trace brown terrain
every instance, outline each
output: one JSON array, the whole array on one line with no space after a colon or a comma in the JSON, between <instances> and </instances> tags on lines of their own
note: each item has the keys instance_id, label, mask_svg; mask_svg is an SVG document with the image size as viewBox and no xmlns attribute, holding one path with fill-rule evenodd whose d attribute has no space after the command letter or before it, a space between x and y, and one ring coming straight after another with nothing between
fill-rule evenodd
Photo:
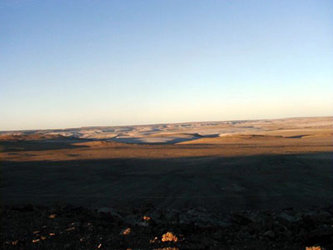
<instances>
[{"instance_id":1,"label":"brown terrain","mask_svg":"<svg viewBox=\"0 0 333 250\"><path fill-rule=\"evenodd\" d=\"M2 218L7 230L2 233L3 248L34 249L60 249L66 247L70 249L88 249L105 247L109 249L168 249L267 249L298 249L317 244L329 249L332 245L333 229L332 207L333 187L333 117L319 117L315 118L297 118L270 120L210 122L113 127L94 127L59 130L0 132L0 141ZM178 240L167 234L171 240L162 240L163 233L171 231ZM132 230L128 234L120 233L125 228ZM49 215L55 213L57 218L49 219ZM147 222L143 216L151 218Z\"/></svg>"}]
</instances>

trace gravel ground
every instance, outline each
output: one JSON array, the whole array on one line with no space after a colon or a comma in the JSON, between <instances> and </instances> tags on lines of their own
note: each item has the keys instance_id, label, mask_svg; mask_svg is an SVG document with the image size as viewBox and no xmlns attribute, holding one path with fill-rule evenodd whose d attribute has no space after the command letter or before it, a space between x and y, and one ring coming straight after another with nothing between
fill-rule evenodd
<instances>
[{"instance_id":1,"label":"gravel ground","mask_svg":"<svg viewBox=\"0 0 333 250\"><path fill-rule=\"evenodd\" d=\"M117 210L107 207L92 210L86 208L60 204L52 206L18 205L1 207L2 228L1 239L2 249L162 249L166 250L187 249L304 249L311 246L321 246L315 249L333 249L333 207L306 209L302 210L290 208L281 210L251 211L241 211L225 213L213 213L200 208L183 210L161 210L148 205L141 208Z\"/></svg>"}]
</instances>

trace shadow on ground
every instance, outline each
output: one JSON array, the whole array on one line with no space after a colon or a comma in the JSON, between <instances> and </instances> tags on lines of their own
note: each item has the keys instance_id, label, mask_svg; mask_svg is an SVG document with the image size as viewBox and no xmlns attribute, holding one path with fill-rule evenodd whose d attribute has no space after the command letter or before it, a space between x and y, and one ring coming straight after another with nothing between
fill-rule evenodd
<instances>
[{"instance_id":1,"label":"shadow on ground","mask_svg":"<svg viewBox=\"0 0 333 250\"><path fill-rule=\"evenodd\" d=\"M99 160L42 162L1 162L1 186L2 200L4 204L18 204L22 203L43 204L52 204L56 202L61 202L90 208L111 207L120 209L124 207L134 207L150 204L157 208L168 208L182 209L199 207L214 211L225 211L251 209L274 209L290 207L307 208L330 205L333 195L333 186L332 153L323 153L319 154L287 155L274 155L220 158L214 157L167 159L117 159Z\"/></svg>"}]
</instances>

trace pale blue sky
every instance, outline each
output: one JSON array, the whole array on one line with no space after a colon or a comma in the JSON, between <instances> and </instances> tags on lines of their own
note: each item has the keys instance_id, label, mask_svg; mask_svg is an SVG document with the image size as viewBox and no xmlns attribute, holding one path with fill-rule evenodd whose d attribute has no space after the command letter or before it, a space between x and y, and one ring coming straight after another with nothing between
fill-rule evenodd
<instances>
[{"instance_id":1,"label":"pale blue sky","mask_svg":"<svg viewBox=\"0 0 333 250\"><path fill-rule=\"evenodd\" d=\"M166 1L125 0L115 1L88 0L71 1L0 0L0 130L59 128L100 125L119 125L211 120L249 119L333 115L333 1L308 0L244 1L239 0L201 1L192 0Z\"/></svg>"}]
</instances>

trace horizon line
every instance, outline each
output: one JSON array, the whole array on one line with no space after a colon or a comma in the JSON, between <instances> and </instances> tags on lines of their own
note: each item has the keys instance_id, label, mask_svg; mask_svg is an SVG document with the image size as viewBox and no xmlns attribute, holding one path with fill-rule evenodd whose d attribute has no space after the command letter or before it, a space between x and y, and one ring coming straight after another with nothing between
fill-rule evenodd
<instances>
[{"instance_id":1,"label":"horizon line","mask_svg":"<svg viewBox=\"0 0 333 250\"><path fill-rule=\"evenodd\" d=\"M199 121L177 122L155 123L132 124L122 125L91 125L85 126L71 127L61 128L33 129L29 129L7 130L0 130L0 133L7 132L21 132L36 131L61 130L65 131L66 130L90 128L94 128L113 127L126 127L133 126L137 127L144 126L165 125L193 123L199 123L220 122L225 122L246 121L253 121L274 120L292 119L311 118L333 118L333 115L327 115L323 116L319 115L321 116L295 116L289 117L269 118L247 119L242 119L220 120L211 120Z\"/></svg>"}]
</instances>

